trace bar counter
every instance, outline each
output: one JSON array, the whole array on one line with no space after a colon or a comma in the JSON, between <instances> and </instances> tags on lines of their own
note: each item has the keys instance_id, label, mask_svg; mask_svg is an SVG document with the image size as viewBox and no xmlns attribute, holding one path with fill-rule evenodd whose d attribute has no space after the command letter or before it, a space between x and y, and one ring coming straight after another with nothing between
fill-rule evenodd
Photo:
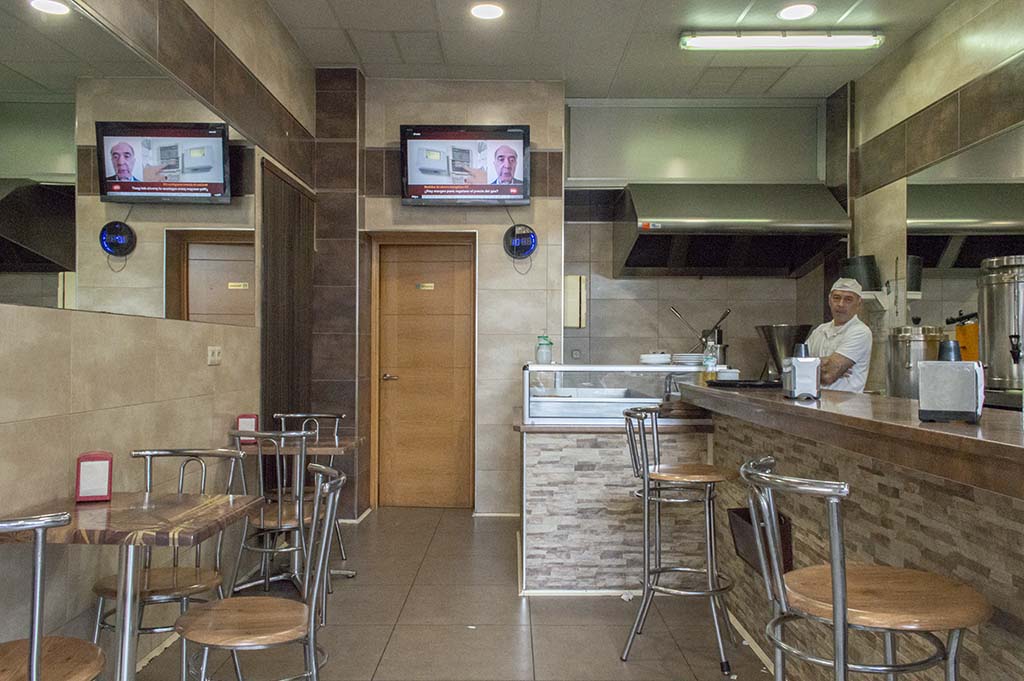
<instances>
[{"instance_id":1,"label":"bar counter","mask_svg":"<svg viewBox=\"0 0 1024 681\"><path fill-rule=\"evenodd\" d=\"M915 400L824 391L821 401L799 402L782 397L781 390L712 388L680 385L682 400L711 412L714 425L712 443L714 463L736 469L746 461L769 455L776 457L780 474L849 482L852 494L843 506L848 561L928 570L974 586L990 600L996 610L992 621L967 635L962 656L961 681L1024 680L1024 435L1020 413L986 409L979 425L920 423ZM733 615L763 651L769 649L762 631L771 614L760 574L733 552L726 513L718 514L721 568L736 584L728 600ZM817 500L779 496L779 509L792 520L795 567L827 562L827 533L824 504ZM864 634L851 636L851 654L860 661L881 661L881 641ZM748 493L741 482L720 485L720 507L746 507ZM825 670L795 661L789 667L789 681L823 681L831 678ZM794 631L793 639L822 652L832 650L828 636ZM916 679L940 681L940 670L912 675Z\"/></svg>"}]
</instances>

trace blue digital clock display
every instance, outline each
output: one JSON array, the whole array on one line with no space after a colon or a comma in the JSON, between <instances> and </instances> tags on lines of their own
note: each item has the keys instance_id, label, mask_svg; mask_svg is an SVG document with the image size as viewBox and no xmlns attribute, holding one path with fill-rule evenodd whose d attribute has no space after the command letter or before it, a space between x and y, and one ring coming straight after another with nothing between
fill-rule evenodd
<instances>
[{"instance_id":1,"label":"blue digital clock display","mask_svg":"<svg viewBox=\"0 0 1024 681\"><path fill-rule=\"evenodd\" d=\"M503 244L506 254L513 259L524 259L530 257L536 250L538 242L537 236L535 232L530 226L523 224L517 224L508 228L504 236Z\"/></svg>"},{"instance_id":2,"label":"blue digital clock display","mask_svg":"<svg viewBox=\"0 0 1024 681\"><path fill-rule=\"evenodd\" d=\"M130 226L123 222L113 221L104 225L100 232L99 239L101 247L108 254L119 257L125 257L132 253L136 245L136 234Z\"/></svg>"}]
</instances>

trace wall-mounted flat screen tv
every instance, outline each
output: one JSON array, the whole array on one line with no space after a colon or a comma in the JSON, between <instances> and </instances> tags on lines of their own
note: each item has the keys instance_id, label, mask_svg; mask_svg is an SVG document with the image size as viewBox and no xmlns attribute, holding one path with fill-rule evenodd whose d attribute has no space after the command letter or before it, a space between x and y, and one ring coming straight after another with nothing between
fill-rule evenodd
<instances>
[{"instance_id":1,"label":"wall-mounted flat screen tv","mask_svg":"<svg viewBox=\"0 0 1024 681\"><path fill-rule=\"evenodd\" d=\"M225 123L154 123L96 122L97 164L101 201L121 202L216 203L230 203L230 188L227 145L228 131Z\"/></svg>"},{"instance_id":2,"label":"wall-mounted flat screen tv","mask_svg":"<svg viewBox=\"0 0 1024 681\"><path fill-rule=\"evenodd\" d=\"M530 203L529 125L496 126L424 126L402 125L401 130L401 149L403 176L403 205L523 205Z\"/></svg>"}]
</instances>

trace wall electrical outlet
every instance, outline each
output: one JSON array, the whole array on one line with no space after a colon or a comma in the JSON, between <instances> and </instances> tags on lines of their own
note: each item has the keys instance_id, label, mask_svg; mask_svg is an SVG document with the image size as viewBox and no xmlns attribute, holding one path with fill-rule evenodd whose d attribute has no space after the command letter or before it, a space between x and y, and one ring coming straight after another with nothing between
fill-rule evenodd
<instances>
[{"instance_id":1,"label":"wall electrical outlet","mask_svg":"<svg viewBox=\"0 0 1024 681\"><path fill-rule=\"evenodd\" d=\"M218 366L221 364L222 360L223 351L221 346L208 346L207 351L207 366Z\"/></svg>"}]
</instances>

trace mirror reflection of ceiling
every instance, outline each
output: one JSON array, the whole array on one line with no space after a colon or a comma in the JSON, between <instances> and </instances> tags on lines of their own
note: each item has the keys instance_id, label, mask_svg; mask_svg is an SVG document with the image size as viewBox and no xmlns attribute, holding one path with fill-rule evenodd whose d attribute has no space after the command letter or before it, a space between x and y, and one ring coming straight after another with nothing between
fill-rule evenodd
<instances>
[{"instance_id":1,"label":"mirror reflection of ceiling","mask_svg":"<svg viewBox=\"0 0 1024 681\"><path fill-rule=\"evenodd\" d=\"M565 80L568 98L825 97L847 81L860 77L950 5L952 0L816 0L817 14L805 21L787 22L775 17L785 0L517 0L503 3L506 15L490 23L471 18L468 0L269 0L314 66L360 66L368 77L509 80ZM881 49L838 54L809 52L692 54L679 49L678 40L683 28L707 30L879 30L887 37Z\"/></svg>"},{"instance_id":2,"label":"mirror reflection of ceiling","mask_svg":"<svg viewBox=\"0 0 1024 681\"><path fill-rule=\"evenodd\" d=\"M1024 125L963 151L908 178L908 184L955 184L1020 183L1024 182Z\"/></svg>"},{"instance_id":3,"label":"mirror reflection of ceiling","mask_svg":"<svg viewBox=\"0 0 1024 681\"><path fill-rule=\"evenodd\" d=\"M80 77L116 78L160 75L157 70L99 25L71 5L72 11L64 15L46 14L32 8L27 0L0 0L0 102L70 102L74 100L75 81Z\"/></svg>"}]
</instances>

